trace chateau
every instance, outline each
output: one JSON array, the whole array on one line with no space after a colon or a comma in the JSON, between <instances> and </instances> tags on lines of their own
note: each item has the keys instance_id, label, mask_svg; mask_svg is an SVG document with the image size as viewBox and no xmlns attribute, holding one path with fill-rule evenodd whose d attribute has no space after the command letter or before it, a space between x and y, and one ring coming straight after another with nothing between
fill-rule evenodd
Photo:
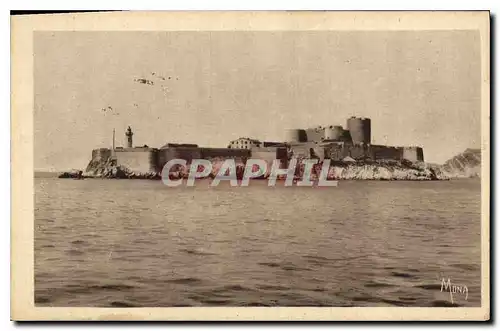
<instances>
[{"instance_id":1,"label":"chateau","mask_svg":"<svg viewBox=\"0 0 500 331\"><path fill-rule=\"evenodd\" d=\"M220 148L201 147L196 144L189 144L169 143L159 148L152 148L147 146L133 147L133 132L130 126L126 132L126 147L115 147L113 141L113 147L96 149L92 151L92 161L101 161L114 158L117 164L125 167L135 172L160 172L166 162L173 159L185 159L188 163L193 159L232 158L243 161L249 158L262 159L271 162L276 159L281 160L285 163L292 157L327 159L338 161L345 160L355 161L362 160L393 160L424 161L423 148L414 146L400 147L371 144L371 120L367 118L352 117L347 120L345 128L339 125L334 125L305 129L292 129L287 131L286 141L280 142L261 141L253 138L241 138L229 142L228 147Z\"/></svg>"}]
</instances>

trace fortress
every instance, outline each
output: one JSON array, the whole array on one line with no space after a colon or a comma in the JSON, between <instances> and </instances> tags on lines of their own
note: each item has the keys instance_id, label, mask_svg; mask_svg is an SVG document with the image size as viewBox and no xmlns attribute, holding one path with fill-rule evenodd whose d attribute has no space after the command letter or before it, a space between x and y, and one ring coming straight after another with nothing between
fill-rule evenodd
<instances>
[{"instance_id":1,"label":"fortress","mask_svg":"<svg viewBox=\"0 0 500 331\"><path fill-rule=\"evenodd\" d=\"M116 160L116 164L123 166L134 172L143 173L160 172L167 161L174 159L185 159L188 163L194 159L232 158L242 162L250 158L261 159L271 162L276 159L281 160L285 165L291 157L314 158L321 160L328 159L336 161L360 161L393 160L400 161L407 160L413 162L424 161L423 150L420 146L400 147L371 144L371 120L367 118L352 117L347 120L346 129L339 125L334 125L305 129L292 129L287 131L286 142L272 142L243 137L232 141L224 148L201 147L196 144L190 144L168 143L159 148L152 148L147 146L133 147L133 131L129 126L125 134L127 147L115 147L113 137L113 147L96 149L92 151L92 162L100 162L112 159Z\"/></svg>"}]
</instances>

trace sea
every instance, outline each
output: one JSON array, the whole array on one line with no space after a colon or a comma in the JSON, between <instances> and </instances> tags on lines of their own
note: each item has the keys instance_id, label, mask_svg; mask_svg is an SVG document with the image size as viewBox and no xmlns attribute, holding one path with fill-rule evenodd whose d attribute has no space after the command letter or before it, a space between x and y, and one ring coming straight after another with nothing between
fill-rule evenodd
<instances>
[{"instance_id":1,"label":"sea","mask_svg":"<svg viewBox=\"0 0 500 331\"><path fill-rule=\"evenodd\" d=\"M203 179L193 187L166 187L161 181L139 180L35 178L35 306L69 307L275 306L382 307L479 307L481 303L481 274L480 179L440 181L340 181L338 187L268 187L265 181L253 181L249 187L211 186Z\"/></svg>"}]
</instances>

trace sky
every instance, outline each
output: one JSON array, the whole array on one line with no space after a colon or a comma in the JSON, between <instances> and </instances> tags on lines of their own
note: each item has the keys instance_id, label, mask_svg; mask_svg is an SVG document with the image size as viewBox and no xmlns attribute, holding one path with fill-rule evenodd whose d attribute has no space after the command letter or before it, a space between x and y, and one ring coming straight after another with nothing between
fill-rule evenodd
<instances>
[{"instance_id":1,"label":"sky","mask_svg":"<svg viewBox=\"0 0 500 331\"><path fill-rule=\"evenodd\" d=\"M35 171L60 171L85 168L90 159L92 149L112 146L112 131L116 129L116 146L126 145L125 129L130 125L134 132L134 146L160 147L167 143L196 143L202 146L226 147L230 141L242 136L274 141L283 140L287 129L331 125L345 125L349 116L369 117L372 121L372 143L399 146L423 146L426 162L441 163L466 149L480 147L480 56L479 31L318 31L254 32L232 31L200 32L34 32L34 153Z\"/></svg>"}]
</instances>

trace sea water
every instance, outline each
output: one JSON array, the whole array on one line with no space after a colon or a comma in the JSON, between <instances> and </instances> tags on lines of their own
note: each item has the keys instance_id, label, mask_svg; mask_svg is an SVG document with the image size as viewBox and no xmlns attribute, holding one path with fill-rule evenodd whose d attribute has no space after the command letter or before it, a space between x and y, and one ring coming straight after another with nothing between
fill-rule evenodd
<instances>
[{"instance_id":1,"label":"sea water","mask_svg":"<svg viewBox=\"0 0 500 331\"><path fill-rule=\"evenodd\" d=\"M161 181L35 178L35 304L40 306L143 307L200 306L480 306L481 297L480 224L480 183L479 179L423 182L375 181L340 181L338 187L268 187L265 181L253 181L249 187L210 186L202 180L194 187L166 187ZM467 287L467 295L443 289L444 281Z\"/></svg>"}]
</instances>

